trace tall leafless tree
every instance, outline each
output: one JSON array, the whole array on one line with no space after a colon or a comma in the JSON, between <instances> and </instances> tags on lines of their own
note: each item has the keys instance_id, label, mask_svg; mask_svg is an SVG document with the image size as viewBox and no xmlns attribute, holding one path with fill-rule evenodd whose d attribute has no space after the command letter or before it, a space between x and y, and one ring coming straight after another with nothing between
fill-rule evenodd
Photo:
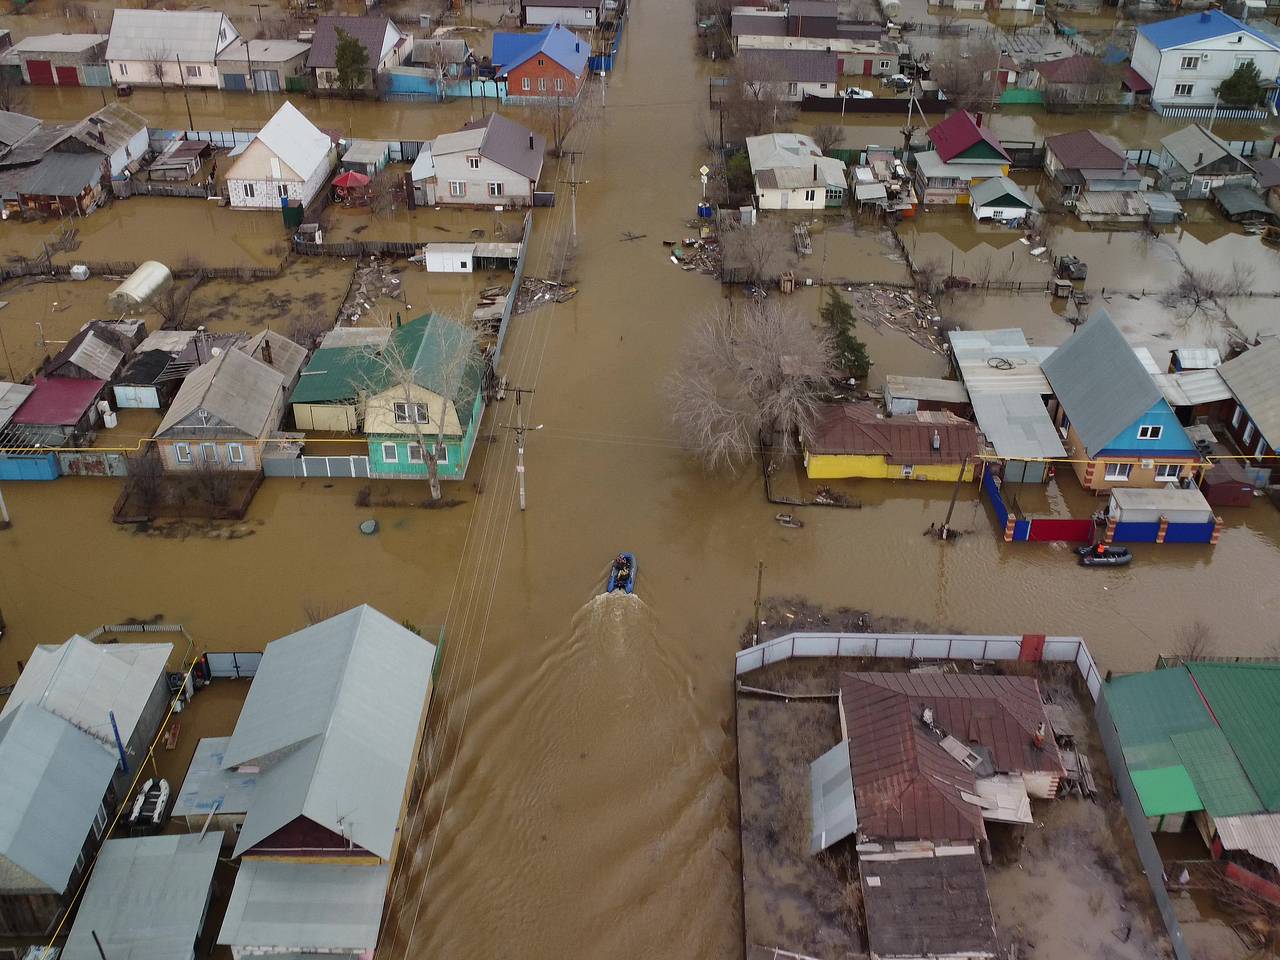
<instances>
[{"instance_id":1,"label":"tall leafless tree","mask_svg":"<svg viewBox=\"0 0 1280 960\"><path fill-rule=\"evenodd\" d=\"M822 397L835 373L832 337L788 305L777 300L750 301L734 315L723 306L703 316L695 327L680 364L667 383L672 421L686 447L696 455L708 470L740 468L753 460L762 438L776 450L790 452L811 433Z\"/></svg>"},{"instance_id":2,"label":"tall leafless tree","mask_svg":"<svg viewBox=\"0 0 1280 960\"><path fill-rule=\"evenodd\" d=\"M741 54L734 63L722 110L735 134L741 137L762 135L782 129L791 122L796 112L796 104L788 99L789 81L774 68Z\"/></svg>"},{"instance_id":3,"label":"tall leafless tree","mask_svg":"<svg viewBox=\"0 0 1280 960\"><path fill-rule=\"evenodd\" d=\"M166 66L173 57L167 44L162 41L156 41L148 46L144 52L144 62L147 75L156 81L163 89L165 82L165 74Z\"/></svg>"},{"instance_id":4,"label":"tall leafless tree","mask_svg":"<svg viewBox=\"0 0 1280 960\"><path fill-rule=\"evenodd\" d=\"M837 124L825 123L814 127L811 135L819 149L824 155L829 154L832 149L838 147L845 141L845 128Z\"/></svg>"},{"instance_id":5,"label":"tall leafless tree","mask_svg":"<svg viewBox=\"0 0 1280 960\"><path fill-rule=\"evenodd\" d=\"M362 420L366 423L374 416L390 421L413 437L425 463L432 498L438 500L442 496L437 451L443 448L449 414L468 380L482 381L483 360L478 329L471 321L437 314L424 335L430 342L400 334L400 327L393 328L385 345L367 347L365 371L358 386ZM438 359L431 371L421 371L416 362L420 354L430 354ZM397 413L397 405L403 405L404 414Z\"/></svg>"},{"instance_id":6,"label":"tall leafless tree","mask_svg":"<svg viewBox=\"0 0 1280 960\"><path fill-rule=\"evenodd\" d=\"M1001 58L1000 48L988 41L967 41L951 40L941 45L938 55L932 59L931 79L937 82L951 103L962 109L973 110L988 108L999 95L999 84L993 72L998 69Z\"/></svg>"},{"instance_id":7,"label":"tall leafless tree","mask_svg":"<svg viewBox=\"0 0 1280 960\"><path fill-rule=\"evenodd\" d=\"M546 114L544 126L552 157L563 157L567 151L569 139L574 130L588 126L594 117L598 105L585 89L574 101L567 101L558 98L554 105L546 109Z\"/></svg>"},{"instance_id":8,"label":"tall leafless tree","mask_svg":"<svg viewBox=\"0 0 1280 960\"><path fill-rule=\"evenodd\" d=\"M778 220L766 219L749 226L735 220L728 223L721 230L722 261L727 276L736 281L764 285L776 279L787 260L791 237L786 224Z\"/></svg>"}]
</instances>

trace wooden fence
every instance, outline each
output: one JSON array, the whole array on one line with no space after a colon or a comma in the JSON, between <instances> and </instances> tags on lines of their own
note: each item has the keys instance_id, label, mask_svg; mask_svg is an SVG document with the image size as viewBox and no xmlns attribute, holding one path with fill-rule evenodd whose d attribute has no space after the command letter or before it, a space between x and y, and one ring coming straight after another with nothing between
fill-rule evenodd
<instances>
[{"instance_id":1,"label":"wooden fence","mask_svg":"<svg viewBox=\"0 0 1280 960\"><path fill-rule=\"evenodd\" d=\"M199 184L169 183L132 179L111 181L112 194L118 199L124 199L134 196L158 196L209 199L219 195L215 192L211 193L208 187Z\"/></svg>"},{"instance_id":2,"label":"wooden fence","mask_svg":"<svg viewBox=\"0 0 1280 960\"><path fill-rule=\"evenodd\" d=\"M361 256L388 255L407 258L417 255L423 243L396 241L354 241L318 243L300 240L295 237L292 241L292 248L295 253L306 256L354 257Z\"/></svg>"}]
</instances>

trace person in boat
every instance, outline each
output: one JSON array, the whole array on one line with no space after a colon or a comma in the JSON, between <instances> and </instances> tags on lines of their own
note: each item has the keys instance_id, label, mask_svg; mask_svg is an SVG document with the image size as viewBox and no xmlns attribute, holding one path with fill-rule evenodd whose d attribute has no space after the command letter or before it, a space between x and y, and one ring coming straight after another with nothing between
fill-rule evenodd
<instances>
[{"instance_id":1,"label":"person in boat","mask_svg":"<svg viewBox=\"0 0 1280 960\"><path fill-rule=\"evenodd\" d=\"M624 555L620 555L614 560L614 565L616 572L616 578L619 583L623 582L629 578L630 566L628 558Z\"/></svg>"},{"instance_id":2,"label":"person in boat","mask_svg":"<svg viewBox=\"0 0 1280 960\"><path fill-rule=\"evenodd\" d=\"M1095 553L1097 557L1101 558L1106 556L1106 548L1105 543L1099 542L1095 549Z\"/></svg>"}]
</instances>

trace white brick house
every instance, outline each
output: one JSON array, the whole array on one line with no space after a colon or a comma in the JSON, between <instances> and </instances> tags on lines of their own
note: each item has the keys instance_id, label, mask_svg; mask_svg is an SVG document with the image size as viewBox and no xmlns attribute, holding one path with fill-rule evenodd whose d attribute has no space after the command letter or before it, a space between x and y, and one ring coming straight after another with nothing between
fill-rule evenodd
<instances>
[{"instance_id":1,"label":"white brick house","mask_svg":"<svg viewBox=\"0 0 1280 960\"><path fill-rule=\"evenodd\" d=\"M336 162L336 151L329 136L317 128L287 100L232 165L226 176L231 207L239 209L278 209L285 198L305 206L324 188Z\"/></svg>"}]
</instances>

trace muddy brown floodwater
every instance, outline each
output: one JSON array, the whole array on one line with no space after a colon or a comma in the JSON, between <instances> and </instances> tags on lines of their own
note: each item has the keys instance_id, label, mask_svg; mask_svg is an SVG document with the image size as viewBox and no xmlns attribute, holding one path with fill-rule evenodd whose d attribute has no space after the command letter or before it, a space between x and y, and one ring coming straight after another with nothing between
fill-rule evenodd
<instances>
[{"instance_id":1,"label":"muddy brown floodwater","mask_svg":"<svg viewBox=\"0 0 1280 960\"><path fill-rule=\"evenodd\" d=\"M4 486L15 527L0 535L0 604L11 628L0 645L0 683L10 682L31 646L125 617L157 614L187 625L202 647L249 650L303 624L304 606L332 611L363 600L421 625L448 621L421 798L411 809L379 958L740 957L740 901L732 743L732 653L751 613L757 562L763 560L765 590L969 632L1083 634L1104 669L1142 669L1173 645L1180 625L1203 617L1223 651L1257 655L1274 643L1280 515L1265 502L1226 514L1227 527L1217 548L1176 545L1142 549L1136 565L1113 572L1078 568L1066 547L1001 543L973 490L963 491L957 517L973 533L945 546L920 534L947 511L946 485L867 482L857 486L862 510L806 512L804 530L780 529L754 475L707 477L674 444L663 383L680 356L693 318L722 296L717 284L674 267L658 240L681 232L698 199L706 104L705 69L693 57L687 0L649 0L635 7L603 119L582 137L577 298L517 318L501 371L515 384L536 389L522 415L545 428L528 437L528 510L517 509L510 402L490 409L469 480L450 491L464 505L443 511L355 508L356 482L273 480L262 486L248 519L254 535L235 540L151 538L107 523L116 486L92 479ZM320 119L348 110L361 133L388 133L402 119L408 136L442 128L452 111L425 105L353 106L303 101ZM540 211L529 273L546 277L558 268L570 207ZM596 600L610 558L625 548L639 557L639 600ZM1040 299L993 298L956 301L959 312L1049 310ZM866 334L883 372L912 362L909 348ZM378 537L361 537L356 523L372 514L382 522ZM405 499L426 494L407 482L392 489ZM167 238L157 232L152 253L165 258ZM648 235L646 241L620 242L622 231ZM816 310L815 292L796 301ZM935 359L912 368L936 373ZM333 278L317 277L328 298Z\"/></svg>"}]
</instances>

